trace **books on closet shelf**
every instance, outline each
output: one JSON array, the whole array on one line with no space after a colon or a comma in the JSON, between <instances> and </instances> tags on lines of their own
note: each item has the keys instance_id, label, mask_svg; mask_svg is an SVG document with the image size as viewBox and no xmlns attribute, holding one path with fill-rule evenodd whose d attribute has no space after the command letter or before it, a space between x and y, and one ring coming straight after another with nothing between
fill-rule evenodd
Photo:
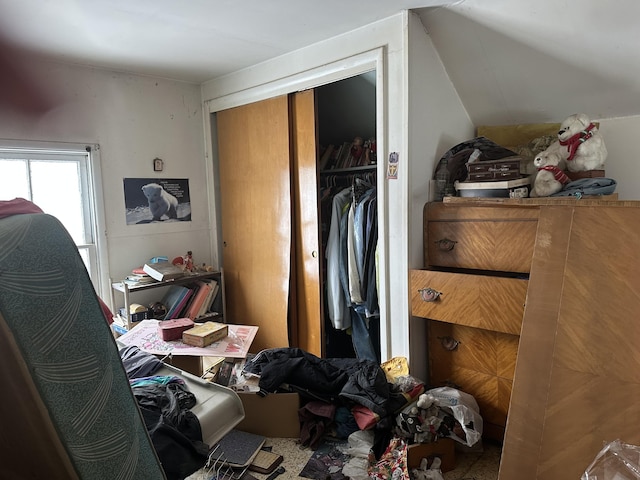
<instances>
[{"instance_id":1,"label":"books on closet shelf","mask_svg":"<svg viewBox=\"0 0 640 480\"><path fill-rule=\"evenodd\" d=\"M344 142L341 149L340 148L339 156L337 159L335 168L339 169L346 168L350 167L351 155L351 142Z\"/></svg>"},{"instance_id":2,"label":"books on closet shelf","mask_svg":"<svg viewBox=\"0 0 640 480\"><path fill-rule=\"evenodd\" d=\"M184 270L178 266L172 264L168 262L160 262L162 263L149 264L145 264L142 270L156 280L160 281L164 281L179 278L184 276L185 274Z\"/></svg>"},{"instance_id":3,"label":"books on closet shelf","mask_svg":"<svg viewBox=\"0 0 640 480\"><path fill-rule=\"evenodd\" d=\"M322 171L326 169L329 164L329 161L331 158L335 148L333 144L329 144L325 149L320 159L319 164L319 170Z\"/></svg>"}]
</instances>

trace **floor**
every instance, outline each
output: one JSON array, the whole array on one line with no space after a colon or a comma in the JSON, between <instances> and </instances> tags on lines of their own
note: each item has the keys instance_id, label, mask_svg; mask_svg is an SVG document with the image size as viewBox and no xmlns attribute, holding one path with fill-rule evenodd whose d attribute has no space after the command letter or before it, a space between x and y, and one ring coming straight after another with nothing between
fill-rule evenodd
<instances>
[{"instance_id":1,"label":"floor","mask_svg":"<svg viewBox=\"0 0 640 480\"><path fill-rule=\"evenodd\" d=\"M444 480L498 480L498 469L501 452L500 446L492 443L484 443L481 452L469 453L456 452L456 468L444 474ZM286 472L278 476L278 480L300 479L299 474L302 470L313 453L309 448L302 448L299 444L297 439L273 438L265 441L265 447L271 447L273 452L284 456L282 465ZM213 476L202 470L188 477L186 480L210 480ZM269 475L250 472L252 476L259 480L266 480Z\"/></svg>"}]
</instances>

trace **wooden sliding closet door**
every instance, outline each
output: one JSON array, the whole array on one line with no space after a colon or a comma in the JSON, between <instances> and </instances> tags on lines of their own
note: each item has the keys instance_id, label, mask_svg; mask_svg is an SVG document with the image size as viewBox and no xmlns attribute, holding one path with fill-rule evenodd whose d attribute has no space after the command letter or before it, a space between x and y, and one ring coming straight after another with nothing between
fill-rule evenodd
<instances>
[{"instance_id":1,"label":"wooden sliding closet door","mask_svg":"<svg viewBox=\"0 0 640 480\"><path fill-rule=\"evenodd\" d=\"M296 316L292 323L296 326L296 346L317 356L324 356L324 332L321 271L320 267L323 253L321 249L318 192L317 135L315 93L313 89L291 95L291 112L293 139L293 166L295 242L295 279L295 306L291 313Z\"/></svg>"},{"instance_id":2,"label":"wooden sliding closet door","mask_svg":"<svg viewBox=\"0 0 640 480\"><path fill-rule=\"evenodd\" d=\"M292 233L290 128L288 96L281 96L217 113L222 239L222 264L225 276L226 320L230 323L256 325L260 327L251 349L254 353L262 349L290 346L287 324L290 282Z\"/></svg>"}]
</instances>

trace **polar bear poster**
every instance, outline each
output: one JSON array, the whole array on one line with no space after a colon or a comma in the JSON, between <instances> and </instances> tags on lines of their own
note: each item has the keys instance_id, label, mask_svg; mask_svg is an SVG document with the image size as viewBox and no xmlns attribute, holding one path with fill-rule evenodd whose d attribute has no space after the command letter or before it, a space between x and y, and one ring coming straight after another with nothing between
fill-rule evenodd
<instances>
[{"instance_id":1,"label":"polar bear poster","mask_svg":"<svg viewBox=\"0 0 640 480\"><path fill-rule=\"evenodd\" d=\"M165 179L131 178L124 180L125 200L127 224L137 224L178 221L191 221L191 216L189 189L189 183L187 179Z\"/></svg>"},{"instance_id":2,"label":"polar bear poster","mask_svg":"<svg viewBox=\"0 0 640 480\"><path fill-rule=\"evenodd\" d=\"M169 193L160 185L156 183L149 183L141 187L144 194L147 198L150 212L152 216L152 220L156 221L161 220L164 215L171 219L177 218L177 210L178 202L176 197Z\"/></svg>"}]
</instances>

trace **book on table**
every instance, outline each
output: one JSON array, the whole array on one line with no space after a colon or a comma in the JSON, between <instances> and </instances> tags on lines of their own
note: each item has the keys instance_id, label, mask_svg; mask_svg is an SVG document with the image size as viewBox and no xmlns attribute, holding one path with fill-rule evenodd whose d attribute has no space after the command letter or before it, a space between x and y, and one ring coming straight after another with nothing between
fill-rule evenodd
<instances>
[{"instance_id":1,"label":"book on table","mask_svg":"<svg viewBox=\"0 0 640 480\"><path fill-rule=\"evenodd\" d=\"M159 262L161 263L149 264L145 264L143 268L144 272L154 278L155 280L162 281L170 280L183 277L185 274L184 270L180 267L172 264L168 262Z\"/></svg>"}]
</instances>

